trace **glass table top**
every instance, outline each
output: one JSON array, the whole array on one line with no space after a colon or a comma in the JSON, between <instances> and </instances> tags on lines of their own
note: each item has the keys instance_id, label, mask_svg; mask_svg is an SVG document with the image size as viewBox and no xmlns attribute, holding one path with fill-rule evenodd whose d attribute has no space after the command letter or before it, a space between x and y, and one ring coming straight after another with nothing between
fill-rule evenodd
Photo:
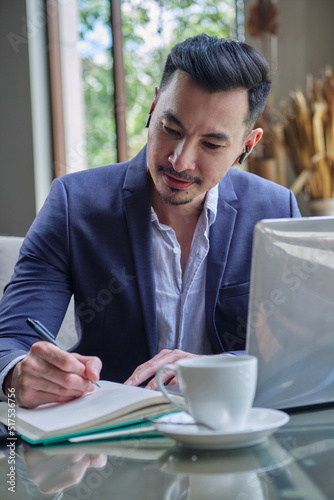
<instances>
[{"instance_id":1,"label":"glass table top","mask_svg":"<svg viewBox=\"0 0 334 500\"><path fill-rule=\"evenodd\" d=\"M33 447L23 442L15 444L14 450L4 444L0 450L0 473L1 499L55 499L70 500L74 499L175 500L274 500L278 499L327 500L334 499L334 408L293 413L288 424L277 431L265 443L236 450L219 450L211 451L187 449L177 445L175 441L165 438L118 441L110 441L42 447Z\"/></svg>"}]
</instances>

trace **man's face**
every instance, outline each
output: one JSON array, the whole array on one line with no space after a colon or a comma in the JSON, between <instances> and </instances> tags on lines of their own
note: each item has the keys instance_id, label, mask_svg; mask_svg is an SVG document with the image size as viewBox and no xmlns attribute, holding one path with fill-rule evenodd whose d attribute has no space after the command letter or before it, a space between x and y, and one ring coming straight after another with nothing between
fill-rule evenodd
<instances>
[{"instance_id":1,"label":"man's face","mask_svg":"<svg viewBox=\"0 0 334 500\"><path fill-rule=\"evenodd\" d=\"M188 203L201 204L206 192L221 180L243 151L246 131L245 120L248 110L248 91L243 89L227 92L207 93L187 73L178 70L174 74L169 84L159 95L152 116L148 132L148 145L147 149L148 167L155 189L164 202L174 205L180 205Z\"/></svg>"}]
</instances>

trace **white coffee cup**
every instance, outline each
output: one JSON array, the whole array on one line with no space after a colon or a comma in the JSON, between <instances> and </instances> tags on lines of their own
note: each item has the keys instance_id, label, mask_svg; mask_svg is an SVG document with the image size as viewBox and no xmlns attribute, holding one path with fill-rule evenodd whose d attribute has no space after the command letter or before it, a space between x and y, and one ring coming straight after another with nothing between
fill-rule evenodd
<instances>
[{"instance_id":1,"label":"white coffee cup","mask_svg":"<svg viewBox=\"0 0 334 500\"><path fill-rule=\"evenodd\" d=\"M202 424L215 430L230 431L238 431L244 427L254 400L257 381L257 357L249 355L232 356L222 355L181 359L174 365L168 364L161 367L156 374L159 389L163 392L167 399L180 409L190 414L198 424ZM163 384L162 375L167 370L172 371L177 377L181 392L185 399L185 403L174 397Z\"/></svg>"}]
</instances>

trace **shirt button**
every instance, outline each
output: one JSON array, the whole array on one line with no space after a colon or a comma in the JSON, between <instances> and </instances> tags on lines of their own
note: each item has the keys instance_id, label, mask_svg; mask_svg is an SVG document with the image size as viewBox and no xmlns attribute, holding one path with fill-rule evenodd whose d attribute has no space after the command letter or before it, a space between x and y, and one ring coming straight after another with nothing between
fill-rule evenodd
<instances>
[{"instance_id":1,"label":"shirt button","mask_svg":"<svg viewBox=\"0 0 334 500\"><path fill-rule=\"evenodd\" d=\"M173 250L174 254L178 254L179 253L179 249L176 247L174 247Z\"/></svg>"}]
</instances>

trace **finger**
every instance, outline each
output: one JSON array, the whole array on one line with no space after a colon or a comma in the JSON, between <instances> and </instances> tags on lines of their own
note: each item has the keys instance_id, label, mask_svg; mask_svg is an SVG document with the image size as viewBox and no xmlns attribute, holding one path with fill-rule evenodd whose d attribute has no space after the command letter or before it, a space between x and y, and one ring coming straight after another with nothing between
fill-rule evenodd
<instances>
[{"instance_id":1,"label":"finger","mask_svg":"<svg viewBox=\"0 0 334 500\"><path fill-rule=\"evenodd\" d=\"M74 377L68 377L63 374L61 375L62 379L60 377L60 372L73 373L79 376L84 380L99 380L99 376L102 366L101 360L97 357L89 356L85 356L75 353L68 353L49 343L45 342L41 342L34 344L31 350L31 354L39 360L44 360L46 364L50 364L62 371L61 372L43 369L43 373L45 373L45 378L49 380L54 380L63 387L68 385L68 380L77 381L77 382L73 387L82 392L85 392L93 390L85 381L85 385L78 385L78 379Z\"/></svg>"},{"instance_id":2,"label":"finger","mask_svg":"<svg viewBox=\"0 0 334 500\"><path fill-rule=\"evenodd\" d=\"M162 350L155 356L151 359L144 363L140 365L136 368L131 376L125 381L125 385L133 385L137 386L142 384L150 378L155 375L156 371L162 366L167 363L166 359L169 359L169 355L173 352L169 350Z\"/></svg>"},{"instance_id":3,"label":"finger","mask_svg":"<svg viewBox=\"0 0 334 500\"><path fill-rule=\"evenodd\" d=\"M85 365L85 375L89 380L98 381L100 377L100 373L102 368L102 364L101 360L97 357L93 356L84 356L76 353L72 353L79 361Z\"/></svg>"},{"instance_id":4,"label":"finger","mask_svg":"<svg viewBox=\"0 0 334 500\"><path fill-rule=\"evenodd\" d=\"M53 393L44 392L40 391L34 391L22 390L17 398L17 404L21 407L32 409L44 404L51 403L64 403L72 400L77 398L79 396L65 396Z\"/></svg>"},{"instance_id":5,"label":"finger","mask_svg":"<svg viewBox=\"0 0 334 500\"><path fill-rule=\"evenodd\" d=\"M86 379L76 374L61 371L61 370L39 358L28 355L26 358L17 364L13 372L11 384L16 388L17 403L21 406L32 408L44 403L55 402L63 402L68 401L94 389L94 385Z\"/></svg>"},{"instance_id":6,"label":"finger","mask_svg":"<svg viewBox=\"0 0 334 500\"><path fill-rule=\"evenodd\" d=\"M170 379L166 385L170 386L173 385L177 385L178 383L178 381L176 377L174 375L174 377Z\"/></svg>"},{"instance_id":7,"label":"finger","mask_svg":"<svg viewBox=\"0 0 334 500\"><path fill-rule=\"evenodd\" d=\"M37 484L40 484L43 479L50 472L54 474L57 474L63 470L71 467L82 459L86 455L85 453L77 454L63 455L59 454L50 456L42 451L34 449L32 450L24 451L23 457L26 465L26 470L30 479Z\"/></svg>"},{"instance_id":8,"label":"finger","mask_svg":"<svg viewBox=\"0 0 334 500\"><path fill-rule=\"evenodd\" d=\"M82 376L85 372L85 365L72 353L67 352L54 345L49 342L42 341L34 343L30 350L29 355L38 359L43 360L47 363L51 364L61 370L67 372L71 373L75 373Z\"/></svg>"},{"instance_id":9,"label":"finger","mask_svg":"<svg viewBox=\"0 0 334 500\"><path fill-rule=\"evenodd\" d=\"M63 403L72 400L81 396L85 393L95 389L93 384L85 380L86 388L78 390L71 388L73 387L68 388L41 378L42 377L36 378L24 375L22 376L19 375L16 385L16 399L18 405L28 408L34 408L37 406L48 403Z\"/></svg>"},{"instance_id":10,"label":"finger","mask_svg":"<svg viewBox=\"0 0 334 500\"><path fill-rule=\"evenodd\" d=\"M64 390L73 390L73 396L78 392L85 392L92 389L91 384L83 374L79 374L65 370L52 363L50 363L48 358L44 359L33 352L26 357L19 365L19 371L18 375L20 384L24 387L33 386L35 390L39 389L45 391L59 393ZM84 371L85 369L84 364L82 366ZM71 353L70 357L74 357ZM67 396L72 394L68 393Z\"/></svg>"},{"instance_id":11,"label":"finger","mask_svg":"<svg viewBox=\"0 0 334 500\"><path fill-rule=\"evenodd\" d=\"M185 358L191 357L195 357L200 356L194 354L182 351L178 349L171 350L165 349L158 353L158 354L148 361L137 367L133 373L125 383L127 385L141 385L149 379L155 376L158 370L165 364L174 364L179 360Z\"/></svg>"},{"instance_id":12,"label":"finger","mask_svg":"<svg viewBox=\"0 0 334 500\"><path fill-rule=\"evenodd\" d=\"M52 393L59 396L63 395L65 397L78 397L83 394L94 390L94 385L87 378L83 378L75 374L69 374L58 370L54 371L53 380L51 372L47 374L47 378L42 379L40 378L36 379L33 377L29 377L29 381L27 384L23 376L21 384L22 388L29 388L29 384L33 385L33 390L40 392Z\"/></svg>"},{"instance_id":13,"label":"finger","mask_svg":"<svg viewBox=\"0 0 334 500\"><path fill-rule=\"evenodd\" d=\"M89 467L92 468L104 468L107 462L108 458L109 457L105 454L98 454L96 455L89 455L90 461L90 463Z\"/></svg>"},{"instance_id":14,"label":"finger","mask_svg":"<svg viewBox=\"0 0 334 500\"><path fill-rule=\"evenodd\" d=\"M73 464L63 466L62 464L58 470L48 470L42 481L39 482L38 486L41 493L48 494L54 494L64 489L79 483L82 479L86 471L90 464L88 456L84 455L80 460Z\"/></svg>"},{"instance_id":15,"label":"finger","mask_svg":"<svg viewBox=\"0 0 334 500\"><path fill-rule=\"evenodd\" d=\"M173 385L177 384L177 380L173 372L169 371L166 370L163 374L161 379L164 385ZM147 384L146 388L153 390L157 390L158 388L157 381L155 377Z\"/></svg>"}]
</instances>

